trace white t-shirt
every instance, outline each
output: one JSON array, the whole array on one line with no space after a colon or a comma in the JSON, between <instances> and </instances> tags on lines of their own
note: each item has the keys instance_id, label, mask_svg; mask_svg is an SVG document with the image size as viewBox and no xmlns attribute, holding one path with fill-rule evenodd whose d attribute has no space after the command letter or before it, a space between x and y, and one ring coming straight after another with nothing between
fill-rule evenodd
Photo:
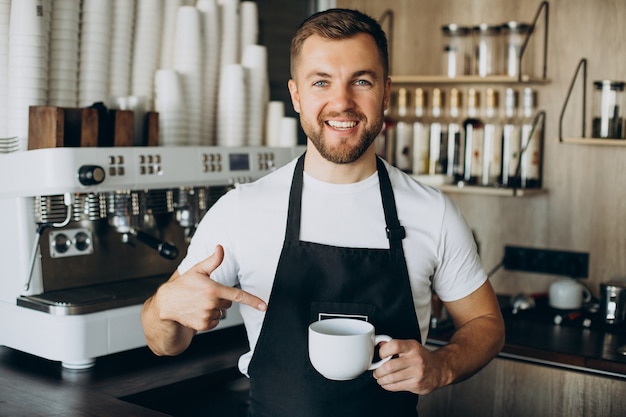
<instances>
[{"instance_id":1,"label":"white t-shirt","mask_svg":"<svg viewBox=\"0 0 626 417\"><path fill-rule=\"evenodd\" d=\"M221 243L225 252L224 261L211 275L212 279L229 286L239 285L243 289L268 302L285 234L289 193L296 160L251 184L243 184L223 196L205 215L192 239L187 255L178 269L181 274L213 253L216 245ZM483 284L487 278L479 258L471 231L457 208L450 199L437 189L422 184L385 162L393 188L400 224L406 229L406 237L402 242L411 284L413 298L423 341L427 335L430 317L431 287L443 301L454 301L469 295ZM343 247L389 248L377 173L360 182L351 184L333 184L320 181L304 173L300 240ZM239 362L240 369L245 374L260 332L265 314L242 304L241 310L250 344L251 351L243 355Z\"/></svg>"}]
</instances>

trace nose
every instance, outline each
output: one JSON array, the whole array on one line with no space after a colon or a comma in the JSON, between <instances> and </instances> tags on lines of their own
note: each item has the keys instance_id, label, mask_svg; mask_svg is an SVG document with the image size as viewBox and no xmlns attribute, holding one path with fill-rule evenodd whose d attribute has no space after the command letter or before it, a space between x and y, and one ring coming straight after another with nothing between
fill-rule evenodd
<instances>
[{"instance_id":1,"label":"nose","mask_svg":"<svg viewBox=\"0 0 626 417\"><path fill-rule=\"evenodd\" d=\"M330 99L330 106L334 109L338 111L342 111L348 109L352 109L354 106L354 99L353 92L349 85L339 84L334 84L332 91L332 95Z\"/></svg>"}]
</instances>

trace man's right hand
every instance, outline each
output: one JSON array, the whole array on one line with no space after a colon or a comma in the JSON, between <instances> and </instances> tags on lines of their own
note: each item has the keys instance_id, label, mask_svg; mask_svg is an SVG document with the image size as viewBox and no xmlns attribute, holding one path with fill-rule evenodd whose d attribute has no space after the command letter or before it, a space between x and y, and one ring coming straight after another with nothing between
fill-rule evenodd
<instances>
[{"instance_id":1,"label":"man's right hand","mask_svg":"<svg viewBox=\"0 0 626 417\"><path fill-rule=\"evenodd\" d=\"M147 300L142 311L142 323L148 344L153 351L158 354L178 354L187 347L196 332L209 330L217 326L226 309L231 307L233 302L242 303L264 312L267 308L267 303L255 296L243 290L220 284L210 278L211 274L222 262L224 255L223 247L219 244L211 256L197 264L182 275L176 271L169 280L158 289L154 296Z\"/></svg>"}]
</instances>

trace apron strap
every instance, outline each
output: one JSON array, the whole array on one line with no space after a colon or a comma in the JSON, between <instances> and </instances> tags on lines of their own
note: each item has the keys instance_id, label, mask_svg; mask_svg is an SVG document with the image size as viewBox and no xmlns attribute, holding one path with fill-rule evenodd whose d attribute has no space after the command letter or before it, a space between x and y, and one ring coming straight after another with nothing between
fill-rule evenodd
<instances>
[{"instance_id":1,"label":"apron strap","mask_svg":"<svg viewBox=\"0 0 626 417\"><path fill-rule=\"evenodd\" d=\"M296 165L290 190L288 210L286 229L285 240L294 243L299 241L299 235L301 220L301 200L303 184L303 174L304 160L306 153L305 151L298 159Z\"/></svg>"},{"instance_id":2,"label":"apron strap","mask_svg":"<svg viewBox=\"0 0 626 417\"><path fill-rule=\"evenodd\" d=\"M377 169L379 178L379 182L382 199L384 213L387 227L386 228L387 237L390 242L390 248L395 249L401 246L401 240L406 237L405 227L401 226L398 218L394 195L388 173L381 158L377 156Z\"/></svg>"},{"instance_id":3,"label":"apron strap","mask_svg":"<svg viewBox=\"0 0 626 417\"><path fill-rule=\"evenodd\" d=\"M395 249L401 246L401 240L407 236L404 227L400 225L398 218L394 195L388 173L381 159L377 156L377 167L384 214L386 223L386 233L389 240L391 249ZM304 158L306 153L305 151L297 160L290 192L286 230L286 240L293 242L299 241L299 235L301 220L301 200L303 184Z\"/></svg>"}]
</instances>

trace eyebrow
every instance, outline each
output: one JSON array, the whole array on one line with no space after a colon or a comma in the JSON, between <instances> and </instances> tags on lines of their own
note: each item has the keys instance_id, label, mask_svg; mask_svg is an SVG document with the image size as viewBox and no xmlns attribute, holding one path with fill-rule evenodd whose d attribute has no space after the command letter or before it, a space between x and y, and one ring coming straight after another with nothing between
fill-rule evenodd
<instances>
[{"instance_id":1,"label":"eyebrow","mask_svg":"<svg viewBox=\"0 0 626 417\"><path fill-rule=\"evenodd\" d=\"M371 70L360 70L353 73L351 77L356 78L364 76L368 76L375 80L378 80L378 77L375 71ZM331 74L321 71L314 71L305 76L305 79L309 79L318 77L321 78L333 78Z\"/></svg>"}]
</instances>

